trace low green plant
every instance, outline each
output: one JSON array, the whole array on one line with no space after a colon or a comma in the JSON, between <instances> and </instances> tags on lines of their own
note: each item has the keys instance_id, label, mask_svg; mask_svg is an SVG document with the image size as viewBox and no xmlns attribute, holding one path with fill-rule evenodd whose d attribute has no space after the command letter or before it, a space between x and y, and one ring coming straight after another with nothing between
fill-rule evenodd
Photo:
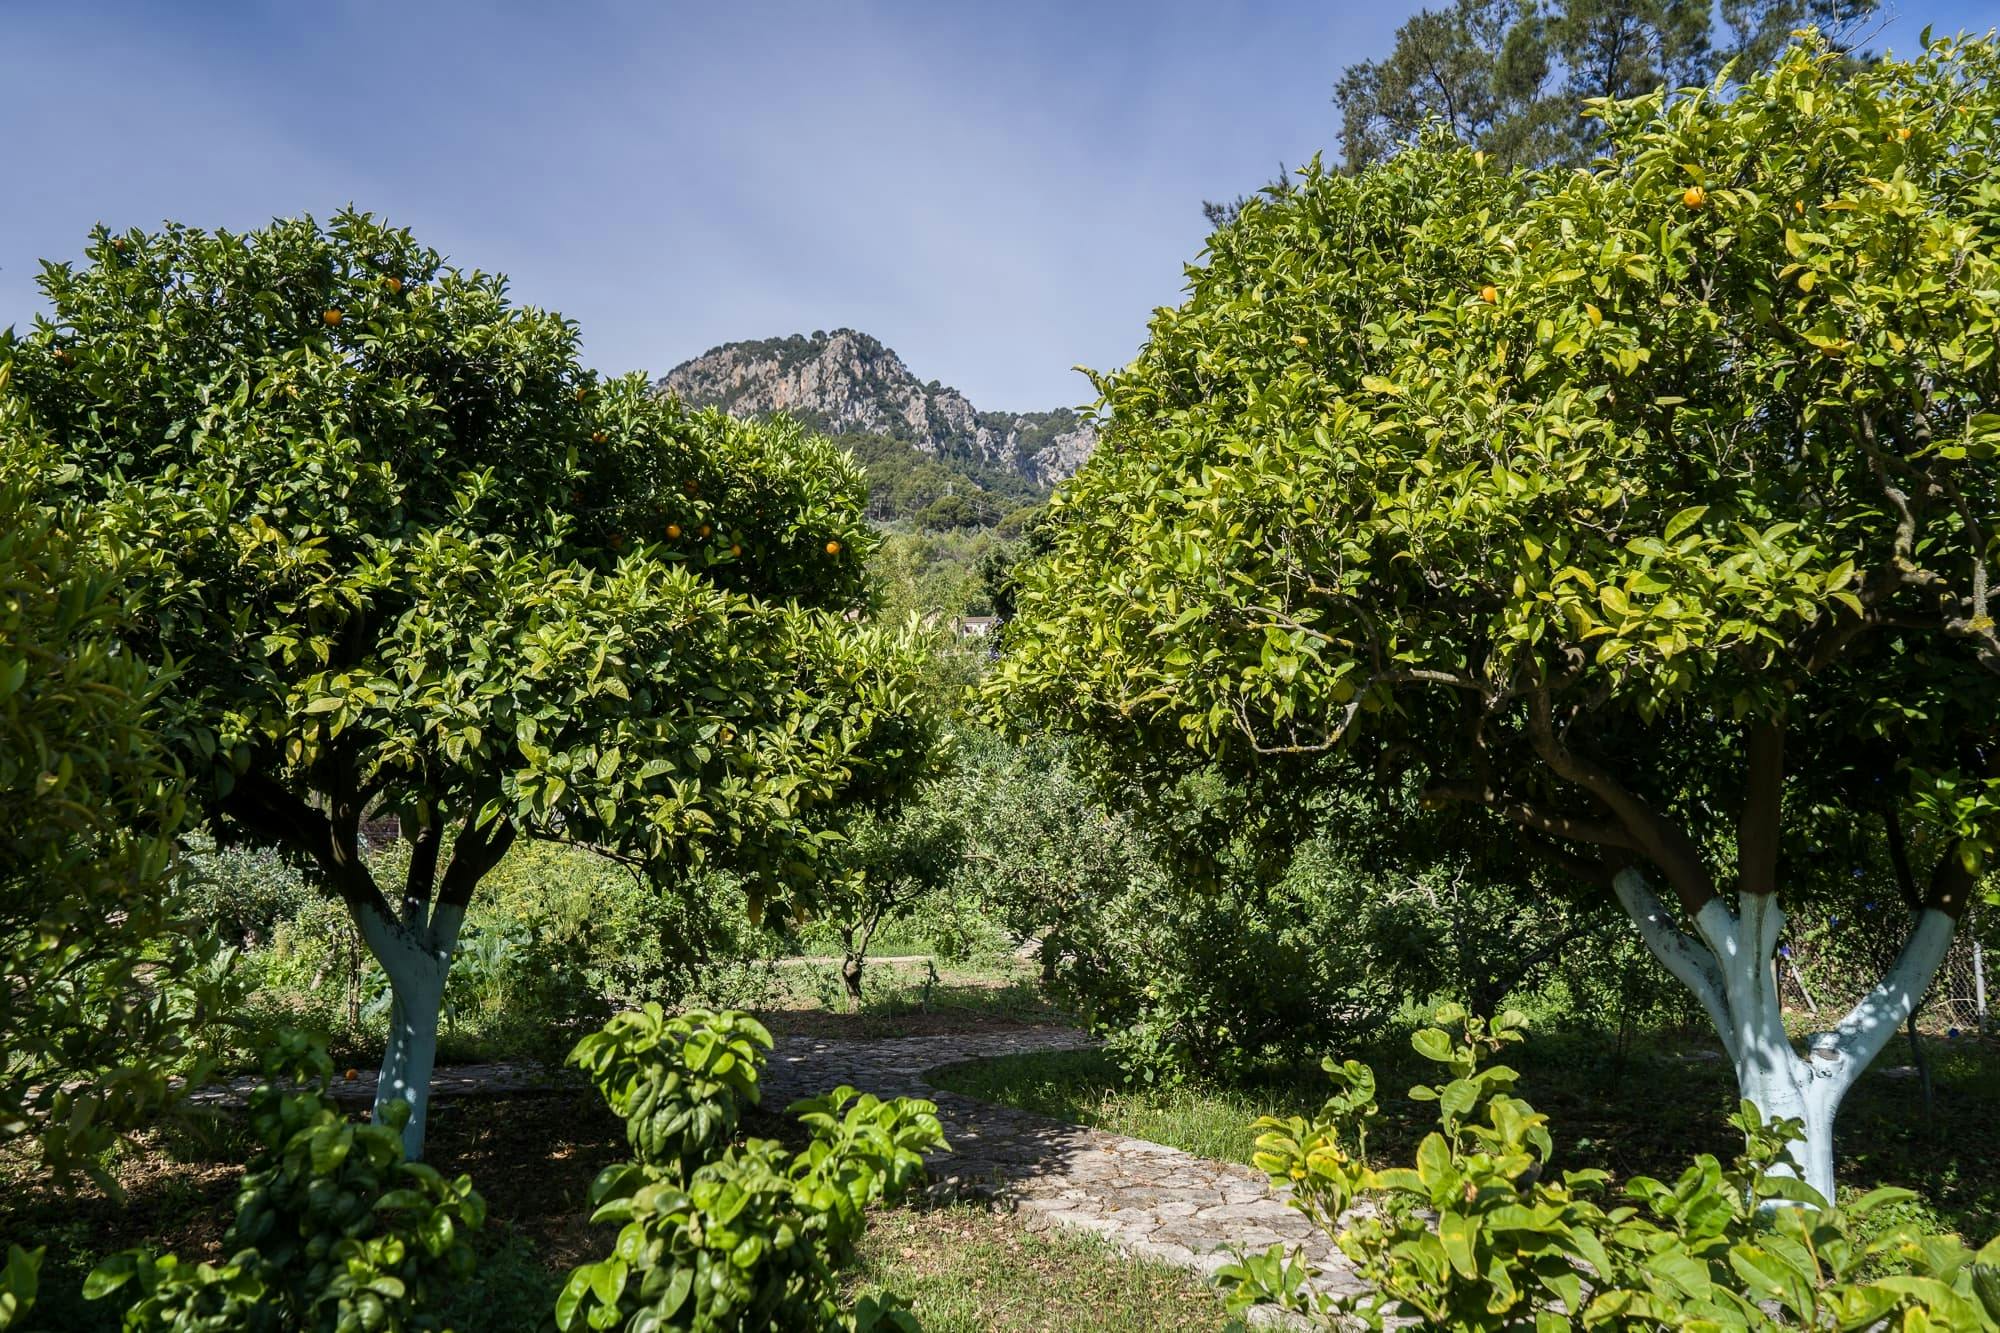
<instances>
[{"instance_id":1,"label":"low green plant","mask_svg":"<svg viewBox=\"0 0 2000 1333\"><path fill-rule=\"evenodd\" d=\"M46 1248L25 1249L17 1244L9 1244L6 1264L0 1271L0 1331L14 1328L33 1306L39 1285L39 1270Z\"/></svg>"},{"instance_id":2,"label":"low green plant","mask_svg":"<svg viewBox=\"0 0 2000 1333\"><path fill-rule=\"evenodd\" d=\"M244 1180L223 1248L232 1256L222 1264L194 1263L136 1248L110 1257L90 1274L83 1293L91 1300L136 1293L124 1316L126 1333L165 1329L180 1333L414 1333L443 1327L435 1311L444 1287L469 1276L475 1259L466 1234L484 1224L485 1204L465 1176L448 1181L430 1166L404 1160L401 1132L408 1104L397 1102L381 1124L349 1123L325 1093L332 1064L319 1042L289 1032L265 1058L266 1081L250 1096L250 1120L263 1149Z\"/></svg>"},{"instance_id":3,"label":"low green plant","mask_svg":"<svg viewBox=\"0 0 2000 1333\"><path fill-rule=\"evenodd\" d=\"M1906 1190L1884 1187L1837 1208L1787 1171L1796 1121L1768 1121L1746 1100L1733 1120L1747 1144L1730 1168L1704 1153L1672 1184L1637 1176L1610 1202L1603 1171L1547 1172L1554 1148L1545 1117L1511 1093L1518 1075L1491 1058L1523 1035L1525 1020L1513 1011L1486 1023L1453 1004L1412 1038L1417 1052L1444 1067L1445 1079L1410 1094L1438 1105L1439 1127L1419 1144L1413 1166L1376 1169L1367 1161L1367 1128L1377 1115L1374 1074L1357 1062L1323 1064L1339 1090L1315 1119L1262 1117L1256 1163L1355 1265L1363 1292L1340 1296L1313 1288L1311 1266L1279 1245L1219 1272L1235 1309L1270 1300L1328 1327L1353 1321L1376 1330L1415 1318L1428 1328L1474 1331L1529 1329L1990 1329L2000 1325L2000 1240L1975 1255L1957 1240L1904 1225L1872 1226L1871 1215L1915 1196Z\"/></svg>"},{"instance_id":4,"label":"low green plant","mask_svg":"<svg viewBox=\"0 0 2000 1333\"><path fill-rule=\"evenodd\" d=\"M670 1017L651 1005L619 1016L580 1043L571 1058L588 1072L616 1113L626 1118L635 1159L606 1168L590 1188L594 1220L622 1226L611 1254L574 1270L554 1310L560 1329L626 1330L917 1329L915 1321L894 1297L870 1297L848 1312L839 1309L837 1270L851 1259L869 1207L900 1197L923 1179L923 1152L944 1145L933 1103L912 1099L883 1100L844 1086L791 1107L812 1135L795 1155L771 1139L733 1140L742 1112L759 1101L759 1073L772 1039L746 1013L695 1011Z\"/></svg>"},{"instance_id":5,"label":"low green plant","mask_svg":"<svg viewBox=\"0 0 2000 1333\"><path fill-rule=\"evenodd\" d=\"M761 1066L773 1040L762 1024L744 1012L695 1009L671 1016L650 1002L640 1009L620 1013L576 1045L569 1060L587 1073L614 1113L626 1121L628 1141L638 1163L679 1181L687 1179L698 1166L715 1159L734 1138L743 1110L758 1103Z\"/></svg>"}]
</instances>

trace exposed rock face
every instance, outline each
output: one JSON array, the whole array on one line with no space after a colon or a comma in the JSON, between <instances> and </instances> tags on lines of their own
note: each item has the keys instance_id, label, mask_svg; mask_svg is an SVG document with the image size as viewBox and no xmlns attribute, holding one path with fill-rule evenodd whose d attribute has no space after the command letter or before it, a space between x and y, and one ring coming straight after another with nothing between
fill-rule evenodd
<instances>
[{"instance_id":1,"label":"exposed rock face","mask_svg":"<svg viewBox=\"0 0 2000 1333\"><path fill-rule=\"evenodd\" d=\"M1045 486L1072 475L1096 443L1093 425L1069 409L1030 413L981 412L955 388L918 381L894 352L866 334L843 328L829 333L726 344L678 366L657 384L695 406L714 406L739 417L784 412L830 434L870 433L904 440L931 456L1004 467Z\"/></svg>"}]
</instances>

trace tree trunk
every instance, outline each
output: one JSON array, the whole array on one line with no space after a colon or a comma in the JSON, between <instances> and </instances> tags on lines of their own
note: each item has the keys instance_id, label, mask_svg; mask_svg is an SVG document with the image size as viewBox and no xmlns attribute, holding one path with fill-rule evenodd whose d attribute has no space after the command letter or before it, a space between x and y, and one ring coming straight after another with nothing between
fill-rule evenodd
<instances>
[{"instance_id":1,"label":"tree trunk","mask_svg":"<svg viewBox=\"0 0 2000 1333\"><path fill-rule=\"evenodd\" d=\"M1679 931L1639 872L1628 867L1613 879L1615 893L1652 951L1702 1002L1732 1063L1742 1097L1752 1102L1767 1119L1781 1117L1801 1120L1805 1138L1792 1146L1793 1168L1827 1201L1834 1200L1833 1127L1842 1098L1916 1007L1942 960L1957 925L1949 913L1927 908L1917 913L1903 951L1885 976L1832 1030L1811 1035L1802 1058L1784 1031L1774 956L1784 917L1775 895L1742 893L1734 913L1720 897L1709 900L1694 918L1699 941Z\"/></svg>"},{"instance_id":2,"label":"tree trunk","mask_svg":"<svg viewBox=\"0 0 2000 1333\"><path fill-rule=\"evenodd\" d=\"M439 1020L449 969L464 909L440 904L421 927L388 920L365 908L354 913L364 939L384 969L392 989L390 1024L371 1117L380 1123L389 1104L399 1099L409 1104L410 1114L402 1132L406 1158L420 1160L423 1153L431 1079L435 1061Z\"/></svg>"},{"instance_id":3,"label":"tree trunk","mask_svg":"<svg viewBox=\"0 0 2000 1333\"><path fill-rule=\"evenodd\" d=\"M849 1000L851 1011L858 1011L862 1003L862 986L863 960L859 954L849 952L844 959L841 971L842 978Z\"/></svg>"}]
</instances>

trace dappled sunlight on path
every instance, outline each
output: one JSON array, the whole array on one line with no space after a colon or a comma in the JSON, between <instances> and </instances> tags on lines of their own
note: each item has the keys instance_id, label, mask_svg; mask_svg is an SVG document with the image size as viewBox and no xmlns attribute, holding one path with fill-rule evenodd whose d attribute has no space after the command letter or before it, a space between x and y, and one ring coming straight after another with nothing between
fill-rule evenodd
<instances>
[{"instance_id":1,"label":"dappled sunlight on path","mask_svg":"<svg viewBox=\"0 0 2000 1333\"><path fill-rule=\"evenodd\" d=\"M869 1040L781 1037L765 1078L765 1105L772 1109L843 1083L883 1095L917 1095L936 1101L951 1151L932 1158L931 1170L942 1192L987 1195L1009 1204L1037 1224L1063 1226L1097 1234L1136 1255L1211 1274L1239 1249L1257 1251L1277 1242L1300 1247L1326 1275L1323 1287L1349 1291L1357 1286L1349 1264L1322 1235L1272 1191L1262 1175L1240 1165L1201 1158L1178 1149L979 1101L932 1087L925 1075L948 1065L1026 1052L1072 1049L1090 1044L1085 1035L1063 1027Z\"/></svg>"}]
</instances>

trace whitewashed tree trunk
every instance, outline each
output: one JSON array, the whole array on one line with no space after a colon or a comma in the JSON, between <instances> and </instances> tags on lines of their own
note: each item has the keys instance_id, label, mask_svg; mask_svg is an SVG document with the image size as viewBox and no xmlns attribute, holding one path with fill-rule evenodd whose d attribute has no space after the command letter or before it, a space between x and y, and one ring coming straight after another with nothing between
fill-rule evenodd
<instances>
[{"instance_id":1,"label":"whitewashed tree trunk","mask_svg":"<svg viewBox=\"0 0 2000 1333\"><path fill-rule=\"evenodd\" d=\"M435 1061L438 1027L449 967L463 919L463 908L439 904L422 925L393 921L365 908L354 913L362 935L386 973L391 989L390 1024L373 1107L373 1118L379 1123L388 1104L399 1099L409 1103L411 1114L402 1131L406 1158L419 1161L423 1153L431 1079Z\"/></svg>"},{"instance_id":2,"label":"whitewashed tree trunk","mask_svg":"<svg viewBox=\"0 0 2000 1333\"><path fill-rule=\"evenodd\" d=\"M1957 925L1953 916L1931 908L1915 914L1909 937L1890 971L1832 1030L1811 1035L1802 1057L1784 1031L1774 954L1784 917L1775 895L1741 893L1735 912L1719 896L1707 902L1693 920L1698 940L1677 929L1663 904L1636 870L1627 868L1613 879L1614 892L1655 956L1694 993L1707 1012L1734 1067L1741 1095L1768 1117L1802 1120L1805 1140L1793 1146L1793 1162L1804 1181L1830 1202L1834 1198L1833 1132L1840 1100L1917 1006L1942 961Z\"/></svg>"}]
</instances>

